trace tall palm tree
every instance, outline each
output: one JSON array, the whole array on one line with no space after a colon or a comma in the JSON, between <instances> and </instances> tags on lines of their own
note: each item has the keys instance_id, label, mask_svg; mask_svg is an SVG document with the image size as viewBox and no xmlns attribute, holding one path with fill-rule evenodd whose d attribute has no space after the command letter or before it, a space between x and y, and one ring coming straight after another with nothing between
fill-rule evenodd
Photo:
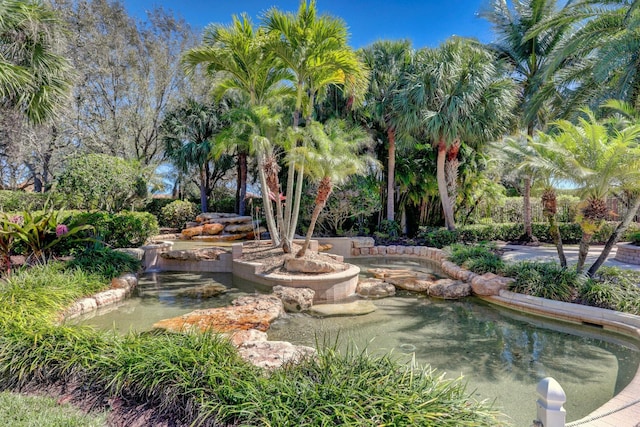
<instances>
[{"instance_id":1,"label":"tall palm tree","mask_svg":"<svg viewBox=\"0 0 640 427\"><path fill-rule=\"evenodd\" d=\"M347 45L348 34L346 24L340 19L327 15L318 15L315 0L302 0L296 14L283 12L274 8L267 12L263 21L270 34L275 37L270 41L269 51L273 52L291 74L290 83L295 91L295 104L293 118L293 127L296 132L302 118L307 126L311 124L314 107L319 97L323 96L330 85L341 85L355 93L366 87L366 74L363 66L352 48ZM296 161L291 161L288 170L286 189L286 205L281 229L283 248L288 253L297 226L304 172L304 159L299 166ZM296 170L298 174L297 184L295 178Z\"/></svg>"},{"instance_id":2,"label":"tall palm tree","mask_svg":"<svg viewBox=\"0 0 640 427\"><path fill-rule=\"evenodd\" d=\"M291 159L300 156L306 157L307 174L311 179L319 183L313 213L303 246L296 256L301 257L305 255L318 218L335 186L345 182L351 175L364 172L367 163L364 157L360 156L358 152L364 144L371 140L368 136L360 127L349 127L344 121L332 120L323 125L316 123L311 124L306 130L310 135L311 145L306 147L296 147L291 153Z\"/></svg>"},{"instance_id":3,"label":"tall palm tree","mask_svg":"<svg viewBox=\"0 0 640 427\"><path fill-rule=\"evenodd\" d=\"M202 212L207 212L208 201L206 196L209 192L208 179L210 172L209 162L214 155L215 135L220 132L224 124L221 118L224 113L226 106L222 105L206 105L188 99L184 106L178 108L168 113L161 126L162 137L165 144L165 154L182 173L187 173L191 167L196 166L199 172L199 180L201 207Z\"/></svg>"},{"instance_id":4,"label":"tall palm tree","mask_svg":"<svg viewBox=\"0 0 640 427\"><path fill-rule=\"evenodd\" d=\"M363 108L365 116L376 123L386 135L388 147L387 176L387 190L386 219L390 221L395 220L395 177L396 141L399 122L398 117L403 113L393 108L399 104L393 102L394 96L398 95L402 75L407 69L412 59L413 51L410 41L406 40L392 41L382 40L364 48L358 52L363 62L370 69L370 76L369 85L365 95L365 99Z\"/></svg>"},{"instance_id":5,"label":"tall palm tree","mask_svg":"<svg viewBox=\"0 0 640 427\"><path fill-rule=\"evenodd\" d=\"M445 173L445 164L448 156L455 161L462 139L471 146L497 139L510 128L511 111L515 101L513 82L507 78L495 56L476 41L468 39L453 37L436 49L424 49L417 53L414 68L406 74L406 90L396 98L397 108L402 111L414 110L414 114L403 114L404 126L413 130L437 150L437 175L438 187L447 229L455 230L453 207L449 195Z\"/></svg>"},{"instance_id":6,"label":"tall palm tree","mask_svg":"<svg viewBox=\"0 0 640 427\"><path fill-rule=\"evenodd\" d=\"M2 0L0 4L0 106L22 109L31 122L40 123L53 115L56 108L62 104L70 89L70 68L69 61L57 53L57 44L61 39L61 22L51 10L38 1Z\"/></svg>"},{"instance_id":7,"label":"tall palm tree","mask_svg":"<svg viewBox=\"0 0 640 427\"><path fill-rule=\"evenodd\" d=\"M565 175L577 186L582 198L576 220L580 225L582 230L577 267L577 272L582 272L593 234L598 231L603 224L608 211L605 198L616 188L624 188L628 185L635 185L637 190L637 183L640 178L640 150L637 145L640 134L640 126L635 124L618 129L607 124L598 122L591 110L583 109L584 117L579 117L577 125L567 121L556 122L557 132L550 139L561 146L570 155L559 160Z\"/></svg>"},{"instance_id":8,"label":"tall palm tree","mask_svg":"<svg viewBox=\"0 0 640 427\"><path fill-rule=\"evenodd\" d=\"M534 35L530 35L531 30L561 14L557 0L492 0L480 14L491 23L497 40L489 45L499 56L511 66L510 76L518 83L518 103L515 111L521 126L529 137L533 137L535 129L544 130L550 114L550 104L560 99L559 88L552 79L548 78L549 67L552 63L557 70L558 65L554 64L552 55L557 48L567 37L571 29L570 24L560 22ZM523 175L523 218L525 233L523 237L528 241L535 241L532 230L530 193L532 184L530 175Z\"/></svg>"},{"instance_id":9,"label":"tall palm tree","mask_svg":"<svg viewBox=\"0 0 640 427\"><path fill-rule=\"evenodd\" d=\"M255 29L248 15L238 16L233 16L231 25L213 24L206 28L202 45L188 50L183 57L183 61L189 71L202 63L209 75L219 81L213 90L219 100L223 95L236 94L241 99L240 107L251 109L268 104L273 99L290 94L291 89L280 83L289 77L289 71L277 64L277 58L264 47L270 39L264 28ZM238 209L242 216L245 212L245 201L247 182L247 153L253 150L250 144L251 137L247 135L246 140L235 138L238 149L238 174L239 178ZM263 193L264 208L270 208L268 197Z\"/></svg>"}]
</instances>

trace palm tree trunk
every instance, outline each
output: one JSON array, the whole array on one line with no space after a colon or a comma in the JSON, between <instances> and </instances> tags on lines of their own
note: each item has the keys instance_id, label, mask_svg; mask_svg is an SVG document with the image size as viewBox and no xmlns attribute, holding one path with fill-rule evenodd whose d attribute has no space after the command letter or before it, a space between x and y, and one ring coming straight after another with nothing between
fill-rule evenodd
<instances>
[{"instance_id":1,"label":"palm tree trunk","mask_svg":"<svg viewBox=\"0 0 640 427\"><path fill-rule=\"evenodd\" d=\"M280 239L269 196L269 190L263 165L264 164L263 155L259 153L257 156L258 158L258 173L261 187L263 204L267 226L274 247L280 246Z\"/></svg>"},{"instance_id":2,"label":"palm tree trunk","mask_svg":"<svg viewBox=\"0 0 640 427\"><path fill-rule=\"evenodd\" d=\"M453 215L453 211L449 200L445 174L445 163L447 151L445 142L442 137L437 146L438 153L437 154L437 178L438 188L445 219L446 226L448 230L455 230L455 223Z\"/></svg>"},{"instance_id":3,"label":"palm tree trunk","mask_svg":"<svg viewBox=\"0 0 640 427\"><path fill-rule=\"evenodd\" d=\"M583 234L579 246L578 263L577 261L576 269L577 273L582 273L584 266L585 262L593 235L592 233L585 233L583 230Z\"/></svg>"},{"instance_id":4,"label":"palm tree trunk","mask_svg":"<svg viewBox=\"0 0 640 427\"><path fill-rule=\"evenodd\" d=\"M238 154L238 185L239 189L238 196L238 213L240 216L244 216L246 211L246 200L247 178L247 153L242 149Z\"/></svg>"},{"instance_id":5,"label":"palm tree trunk","mask_svg":"<svg viewBox=\"0 0 640 427\"><path fill-rule=\"evenodd\" d=\"M289 241L293 241L294 238L298 220L302 193L304 180L304 163L302 163L299 168L298 175L298 182L296 186L296 189L291 221L289 225L289 232L288 237Z\"/></svg>"},{"instance_id":6,"label":"palm tree trunk","mask_svg":"<svg viewBox=\"0 0 640 427\"><path fill-rule=\"evenodd\" d=\"M305 255L311 240L318 217L324 207L329 196L332 190L332 182L328 177L324 177L321 182L318 189L318 194L316 198L316 203L312 215L309 228L307 232L303 246L296 255L296 257L302 257Z\"/></svg>"},{"instance_id":7,"label":"palm tree trunk","mask_svg":"<svg viewBox=\"0 0 640 427\"><path fill-rule=\"evenodd\" d=\"M388 153L387 180L387 221L395 221L395 216L394 206L395 200L395 154L396 150L395 137L395 128L392 126L387 129L388 144L389 142Z\"/></svg>"},{"instance_id":8,"label":"palm tree trunk","mask_svg":"<svg viewBox=\"0 0 640 427\"><path fill-rule=\"evenodd\" d=\"M548 217L549 227L549 231L553 241L556 247L561 267L567 267L567 262L563 247L561 236L555 215L551 215Z\"/></svg>"},{"instance_id":9,"label":"palm tree trunk","mask_svg":"<svg viewBox=\"0 0 640 427\"><path fill-rule=\"evenodd\" d=\"M524 234L525 240L529 242L533 241L532 225L531 210L531 178L528 176L524 178L523 210Z\"/></svg>"},{"instance_id":10,"label":"palm tree trunk","mask_svg":"<svg viewBox=\"0 0 640 427\"><path fill-rule=\"evenodd\" d=\"M200 194L201 210L203 213L207 212L207 205L206 182L206 174L205 170L204 165L200 165Z\"/></svg>"},{"instance_id":11,"label":"palm tree trunk","mask_svg":"<svg viewBox=\"0 0 640 427\"><path fill-rule=\"evenodd\" d=\"M595 274L607 258L615 244L616 244L623 234L628 228L640 208L640 194L634 196L626 213L621 223L616 228L607 241L603 249L598 258L588 270L587 275L590 277L594 276Z\"/></svg>"}]
</instances>

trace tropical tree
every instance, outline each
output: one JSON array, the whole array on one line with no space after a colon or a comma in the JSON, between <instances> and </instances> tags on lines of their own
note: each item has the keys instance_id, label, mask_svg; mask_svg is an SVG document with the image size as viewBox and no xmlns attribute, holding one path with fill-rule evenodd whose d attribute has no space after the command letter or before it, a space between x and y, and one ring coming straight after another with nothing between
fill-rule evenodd
<instances>
[{"instance_id":1,"label":"tropical tree","mask_svg":"<svg viewBox=\"0 0 640 427\"><path fill-rule=\"evenodd\" d=\"M370 139L368 135L361 128L349 126L343 121L334 120L327 122L324 126L315 122L305 129L310 135L311 143L305 147L296 147L290 154L290 161L299 156L304 156L308 176L319 183L314 207L309 226L303 246L295 256L300 257L305 255L312 237L316 222L335 186L344 183L351 175L364 172L367 163L364 157L360 156L358 152Z\"/></svg>"},{"instance_id":2,"label":"tropical tree","mask_svg":"<svg viewBox=\"0 0 640 427\"><path fill-rule=\"evenodd\" d=\"M309 2L302 0L296 14L284 12L274 8L268 11L264 18L264 24L273 38L269 43L268 50L274 53L281 62L283 67L290 72L289 84L295 89L295 103L293 117L293 132L297 132L303 118L306 126L310 126L315 103L325 94L328 87L332 85L342 85L346 90L355 93L361 93L366 84L366 75L364 67L351 47L347 45L348 34L346 24L340 19L327 15L318 15L315 0ZM289 162L286 187L286 204L280 229L284 251L289 253L297 224L304 177L304 159L300 165L295 159ZM302 135L294 136L292 148L305 141ZM296 184L296 171L298 175Z\"/></svg>"},{"instance_id":3,"label":"tropical tree","mask_svg":"<svg viewBox=\"0 0 640 427\"><path fill-rule=\"evenodd\" d=\"M554 80L548 77L550 65L556 70L561 66L554 63L552 55L557 48L569 35L571 27L568 23L560 22L530 36L531 30L561 14L557 0L492 0L482 12L482 16L490 22L497 40L489 46L496 52L499 58L505 61L511 66L510 75L518 84L518 100L516 112L521 128L525 129L528 137L533 137L535 129L544 130L549 117L553 115L552 104L562 99L559 88ZM532 175L523 173L523 218L525 233L523 237L528 241L536 241L532 231L531 208L531 197Z\"/></svg>"},{"instance_id":4,"label":"tropical tree","mask_svg":"<svg viewBox=\"0 0 640 427\"><path fill-rule=\"evenodd\" d=\"M640 150L637 145L640 137L640 125L623 126L620 130L606 123L600 123L590 109L583 109L584 117L579 118L577 124L566 121L556 122L557 131L551 139L563 148L570 156L557 159L561 166L559 169L575 184L582 198L576 220L580 225L582 232L576 269L579 273L583 271L585 261L593 234L601 228L608 212L606 198L615 189L635 185L637 190L637 183L640 178Z\"/></svg>"},{"instance_id":5,"label":"tropical tree","mask_svg":"<svg viewBox=\"0 0 640 427\"><path fill-rule=\"evenodd\" d=\"M165 155L182 173L187 173L191 167L197 166L199 174L200 199L202 212L207 212L209 190L208 185L208 178L210 174L210 161L214 155L215 137L220 132L224 125L222 117L226 108L225 104L215 105L206 105L188 99L185 105L168 113L161 126L162 137L165 144Z\"/></svg>"},{"instance_id":6,"label":"tropical tree","mask_svg":"<svg viewBox=\"0 0 640 427\"><path fill-rule=\"evenodd\" d=\"M187 51L183 57L183 61L189 71L193 71L196 66L203 65L208 75L218 81L213 91L218 99L225 95L235 95L239 100L237 107L250 110L257 107L267 105L271 100L290 94L291 88L280 83L289 76L289 71L278 64L275 55L264 47L270 38L264 28L255 29L248 15L233 16L231 25L213 24L206 28L202 44ZM250 146L251 134L245 134L245 138L228 138L236 143L238 154L238 171L239 183L237 195L238 214L244 215L247 183L247 154L254 149ZM264 204L271 214L267 194L263 193ZM272 236L275 231L270 229Z\"/></svg>"},{"instance_id":7,"label":"tropical tree","mask_svg":"<svg viewBox=\"0 0 640 427\"><path fill-rule=\"evenodd\" d=\"M455 230L453 209L445 174L445 163L449 161L456 165L459 148L462 140L471 145L478 145L498 138L510 128L511 112L514 102L514 83L506 77L500 63L492 53L474 40L453 37L436 49L423 49L417 53L414 68L406 74L406 90L396 98L397 108L401 111L414 111L403 115L403 126L414 130L417 138L423 138L437 150L437 181L447 229ZM450 169L450 174L457 174L455 166ZM448 181L456 181L455 176Z\"/></svg>"},{"instance_id":8,"label":"tropical tree","mask_svg":"<svg viewBox=\"0 0 640 427\"><path fill-rule=\"evenodd\" d=\"M0 4L0 106L16 108L24 112L29 120L34 123L41 123L53 115L56 108L64 102L70 87L70 68L68 60L59 54L61 35L61 23L55 13L38 1L2 0Z\"/></svg>"},{"instance_id":9,"label":"tropical tree","mask_svg":"<svg viewBox=\"0 0 640 427\"><path fill-rule=\"evenodd\" d=\"M366 120L373 122L381 128L382 133L386 136L388 148L387 169L387 186L386 219L390 221L395 221L395 179L396 141L398 132L399 118L404 112L395 109L399 104L394 102L394 97L400 93L400 86L402 75L407 69L412 59L413 52L410 41L406 40L392 41L382 40L364 48L358 52L363 62L370 71L370 78L362 109Z\"/></svg>"}]
</instances>

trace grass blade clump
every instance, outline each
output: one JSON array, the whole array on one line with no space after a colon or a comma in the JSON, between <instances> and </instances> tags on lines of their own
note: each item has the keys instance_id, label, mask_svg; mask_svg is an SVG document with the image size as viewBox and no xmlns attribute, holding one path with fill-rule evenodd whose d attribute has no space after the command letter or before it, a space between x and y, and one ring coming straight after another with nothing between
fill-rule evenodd
<instances>
[{"instance_id":1,"label":"grass blade clump","mask_svg":"<svg viewBox=\"0 0 640 427\"><path fill-rule=\"evenodd\" d=\"M491 273L497 274L501 272L505 266L504 262L496 251L495 245L484 243L482 244L473 245L455 244L450 246L445 250L450 261L473 272L478 274Z\"/></svg>"},{"instance_id":2,"label":"grass blade clump","mask_svg":"<svg viewBox=\"0 0 640 427\"><path fill-rule=\"evenodd\" d=\"M581 283L581 277L572 269L563 268L558 264L551 262L534 262L525 261L509 265L505 269L505 275L512 277L516 280L510 286L510 290L516 292L548 299L567 302L573 299Z\"/></svg>"},{"instance_id":3,"label":"grass blade clump","mask_svg":"<svg viewBox=\"0 0 640 427\"><path fill-rule=\"evenodd\" d=\"M609 267L603 267L598 272L597 276L585 282L580 289L579 299L586 304L598 307L640 315L640 272L625 270Z\"/></svg>"},{"instance_id":4,"label":"grass blade clump","mask_svg":"<svg viewBox=\"0 0 640 427\"><path fill-rule=\"evenodd\" d=\"M70 269L79 269L85 272L96 274L108 281L109 280L124 273L131 272L137 272L141 267L141 262L137 259L128 254L118 251L113 250L107 247L97 249L88 249L75 255L73 259L66 265Z\"/></svg>"}]
</instances>

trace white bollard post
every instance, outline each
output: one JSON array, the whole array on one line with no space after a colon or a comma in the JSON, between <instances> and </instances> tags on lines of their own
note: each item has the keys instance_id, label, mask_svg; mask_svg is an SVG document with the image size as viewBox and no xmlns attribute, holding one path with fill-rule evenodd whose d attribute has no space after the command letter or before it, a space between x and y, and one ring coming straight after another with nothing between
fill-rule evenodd
<instances>
[{"instance_id":1,"label":"white bollard post","mask_svg":"<svg viewBox=\"0 0 640 427\"><path fill-rule=\"evenodd\" d=\"M538 384L536 390L539 397L537 401L537 420L545 427L565 427L566 415L566 410L562 407L566 400L566 394L558 382L550 376L541 380Z\"/></svg>"}]
</instances>

